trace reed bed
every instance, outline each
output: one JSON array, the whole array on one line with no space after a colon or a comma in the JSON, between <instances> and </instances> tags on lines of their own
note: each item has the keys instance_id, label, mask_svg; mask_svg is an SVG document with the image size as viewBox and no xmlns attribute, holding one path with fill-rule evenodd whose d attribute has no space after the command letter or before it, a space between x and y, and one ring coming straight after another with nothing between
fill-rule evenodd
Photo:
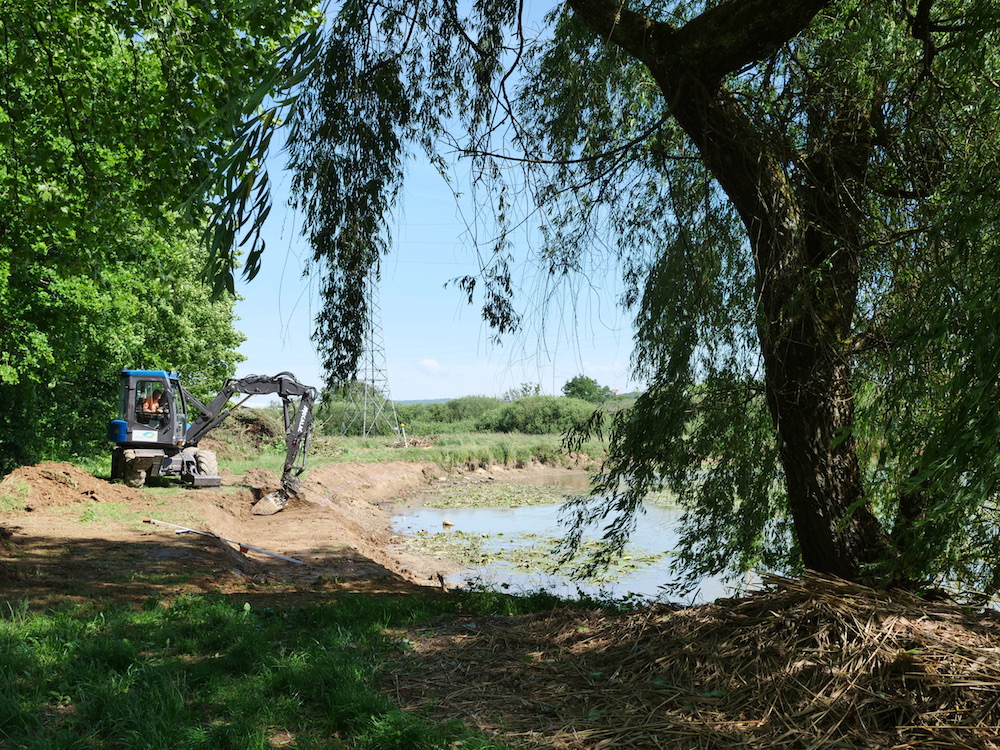
<instances>
[{"instance_id":1,"label":"reed bed","mask_svg":"<svg viewBox=\"0 0 1000 750\"><path fill-rule=\"evenodd\" d=\"M458 719L519 745L560 748L1000 748L1000 619L994 611L924 601L906 593L878 591L830 577L808 575L800 579L766 576L764 589L750 596L684 609L661 604L628 614L569 610L512 618L472 618L437 628L406 633L413 648L384 666L385 685L402 707L439 719Z\"/></svg>"}]
</instances>

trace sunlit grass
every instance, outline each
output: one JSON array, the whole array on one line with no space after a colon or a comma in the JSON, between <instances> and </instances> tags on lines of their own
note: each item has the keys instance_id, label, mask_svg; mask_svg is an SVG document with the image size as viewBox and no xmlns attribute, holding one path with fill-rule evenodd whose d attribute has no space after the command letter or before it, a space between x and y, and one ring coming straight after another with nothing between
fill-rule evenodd
<instances>
[{"instance_id":1,"label":"sunlit grass","mask_svg":"<svg viewBox=\"0 0 1000 750\"><path fill-rule=\"evenodd\" d=\"M250 457L245 458L241 457L233 458L221 456L219 462L221 467L228 469L235 475L240 476L245 474L253 469L265 469L280 476L282 471L285 457L285 451L279 452L274 449L265 449ZM323 461L320 459L309 460L309 464L317 464Z\"/></svg>"},{"instance_id":2,"label":"sunlit grass","mask_svg":"<svg viewBox=\"0 0 1000 750\"><path fill-rule=\"evenodd\" d=\"M414 596L399 601L348 595L328 604L282 610L260 610L218 597L182 597L167 604L151 599L143 609L97 603L38 615L15 603L0 609L0 733L4 746L41 749L71 747L270 748L281 738L293 747L398 750L417 748L499 748L503 746L455 722L438 724L401 711L377 689L374 674L383 655L407 645L392 634L393 629L429 622L459 611L472 614L511 614L548 609L562 603L548 594L517 598L491 592L472 591L448 597Z\"/></svg>"},{"instance_id":3,"label":"sunlit grass","mask_svg":"<svg viewBox=\"0 0 1000 750\"><path fill-rule=\"evenodd\" d=\"M26 482L19 480L11 485L7 485L0 497L0 512L7 513L22 509L30 492L30 487Z\"/></svg>"},{"instance_id":4,"label":"sunlit grass","mask_svg":"<svg viewBox=\"0 0 1000 750\"><path fill-rule=\"evenodd\" d=\"M339 447L335 461L387 461L394 460L417 461L433 461L445 467L501 465L515 467L533 463L541 463L556 466L579 465L579 456L583 456L585 466L594 465L604 453L604 445L597 441L586 443L578 454L572 456L563 450L561 434L537 435L475 432L426 436L413 440L413 445L404 448L401 437L342 437L337 439Z\"/></svg>"}]
</instances>

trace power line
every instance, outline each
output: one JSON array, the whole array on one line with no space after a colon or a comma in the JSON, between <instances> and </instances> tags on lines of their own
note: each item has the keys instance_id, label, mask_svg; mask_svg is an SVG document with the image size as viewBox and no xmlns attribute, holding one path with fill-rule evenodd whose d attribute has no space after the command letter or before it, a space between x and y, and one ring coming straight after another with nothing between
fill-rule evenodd
<instances>
[{"instance_id":1,"label":"power line","mask_svg":"<svg viewBox=\"0 0 1000 750\"><path fill-rule=\"evenodd\" d=\"M390 397L382 322L382 315L379 290L374 271L369 271L366 280L367 319L365 323L365 340L357 380L349 387L343 416L341 433L345 435L356 426L364 437L383 434L398 434L400 430L394 404Z\"/></svg>"}]
</instances>

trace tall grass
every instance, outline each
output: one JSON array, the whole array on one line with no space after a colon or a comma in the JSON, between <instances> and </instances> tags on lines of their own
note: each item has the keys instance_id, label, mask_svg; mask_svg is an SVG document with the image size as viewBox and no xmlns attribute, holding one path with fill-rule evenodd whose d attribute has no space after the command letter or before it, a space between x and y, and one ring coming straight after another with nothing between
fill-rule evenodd
<instances>
[{"instance_id":1,"label":"tall grass","mask_svg":"<svg viewBox=\"0 0 1000 750\"><path fill-rule=\"evenodd\" d=\"M298 748L350 748L358 750L411 750L415 748L498 748L502 746L456 723L436 724L402 712L377 690L375 674L383 654L407 645L389 634L387 629L428 622L458 611L475 614L511 614L552 608L561 602L546 594L520 599L492 592L470 591L448 597L414 596L401 601L351 595L306 609L258 610L214 596L181 597L168 606L153 600L143 609L115 605L98 612L95 604L55 613L34 614L12 604L0 612L0 745L35 750L77 747L137 748L222 748L266 750L279 736Z\"/></svg>"},{"instance_id":2,"label":"tall grass","mask_svg":"<svg viewBox=\"0 0 1000 750\"><path fill-rule=\"evenodd\" d=\"M341 461L432 461L446 468L487 466L499 464L511 467L518 467L533 463L541 463L554 466L583 466L589 468L595 466L604 454L604 445L596 440L588 443L576 454L570 455L562 448L562 436L557 434L529 435L514 433L494 433L468 432L442 435L414 440L410 447L404 447L400 438L374 438L344 437L335 439L338 447L334 460Z\"/></svg>"}]
</instances>

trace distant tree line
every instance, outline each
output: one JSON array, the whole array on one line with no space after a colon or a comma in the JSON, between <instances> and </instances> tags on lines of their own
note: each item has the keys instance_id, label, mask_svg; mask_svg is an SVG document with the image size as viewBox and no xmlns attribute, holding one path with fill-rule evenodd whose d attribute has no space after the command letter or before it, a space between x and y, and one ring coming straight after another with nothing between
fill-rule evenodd
<instances>
[{"instance_id":1,"label":"distant tree line","mask_svg":"<svg viewBox=\"0 0 1000 750\"><path fill-rule=\"evenodd\" d=\"M601 402L611 399L620 404L629 403L630 399L615 396L611 389L581 375L573 378L562 387L563 396L543 395L539 384L524 383L497 396L473 395L442 401L415 403L397 402L393 404L399 422L404 425L408 435L467 432L493 432L535 434L563 433L587 421ZM346 401L327 391L317 410L317 420L324 434L340 435Z\"/></svg>"}]
</instances>

